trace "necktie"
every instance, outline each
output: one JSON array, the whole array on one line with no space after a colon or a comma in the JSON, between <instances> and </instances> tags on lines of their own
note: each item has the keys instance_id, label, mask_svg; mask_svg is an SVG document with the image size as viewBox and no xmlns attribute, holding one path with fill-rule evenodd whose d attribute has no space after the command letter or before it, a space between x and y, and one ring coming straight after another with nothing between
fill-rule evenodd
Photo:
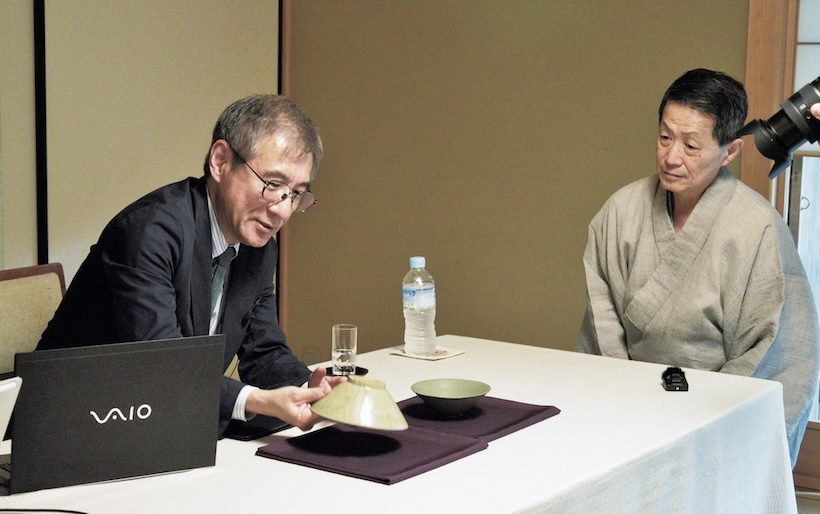
<instances>
[{"instance_id":1,"label":"necktie","mask_svg":"<svg viewBox=\"0 0 820 514\"><path fill-rule=\"evenodd\" d=\"M223 289L227 271L231 261L236 256L236 250L232 247L228 247L227 250L217 257L214 261L214 266L211 291L211 311L213 312L216 307L216 303Z\"/></svg>"}]
</instances>

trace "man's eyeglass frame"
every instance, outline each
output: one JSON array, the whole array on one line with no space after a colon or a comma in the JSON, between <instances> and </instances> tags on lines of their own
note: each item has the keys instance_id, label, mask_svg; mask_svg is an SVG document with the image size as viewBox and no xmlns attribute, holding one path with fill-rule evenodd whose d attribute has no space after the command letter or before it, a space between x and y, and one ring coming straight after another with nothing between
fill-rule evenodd
<instances>
[{"instance_id":1,"label":"man's eyeglass frame","mask_svg":"<svg viewBox=\"0 0 820 514\"><path fill-rule=\"evenodd\" d=\"M309 190L303 191L296 190L291 188L286 184L275 181L268 181L262 178L248 163L243 156L239 154L229 142L227 143L233 152L252 173L264 184L261 193L263 200L270 204L277 204L282 202L290 196L292 209L296 212L304 212L317 203L318 201L314 193ZM269 191L270 198L266 195L266 191Z\"/></svg>"}]
</instances>

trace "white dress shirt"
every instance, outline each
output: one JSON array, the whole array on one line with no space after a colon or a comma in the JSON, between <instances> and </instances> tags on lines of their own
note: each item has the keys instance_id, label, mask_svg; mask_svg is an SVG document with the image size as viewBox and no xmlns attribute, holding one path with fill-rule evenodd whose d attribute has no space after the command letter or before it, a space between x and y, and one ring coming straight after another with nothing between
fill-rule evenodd
<instances>
[{"instance_id":1,"label":"white dress shirt","mask_svg":"<svg viewBox=\"0 0 820 514\"><path fill-rule=\"evenodd\" d=\"M229 246L233 246L238 255L240 244L229 245L219 227L216 219L211 200L208 194L208 206L211 230L212 242L212 259L217 257L226 251ZM246 401L251 392L259 388L249 385L245 385L240 391L233 408L232 419L246 421L254 416L248 416L246 410ZM226 289L224 287L211 311L209 334L214 335L218 326L221 315L222 297Z\"/></svg>"}]
</instances>

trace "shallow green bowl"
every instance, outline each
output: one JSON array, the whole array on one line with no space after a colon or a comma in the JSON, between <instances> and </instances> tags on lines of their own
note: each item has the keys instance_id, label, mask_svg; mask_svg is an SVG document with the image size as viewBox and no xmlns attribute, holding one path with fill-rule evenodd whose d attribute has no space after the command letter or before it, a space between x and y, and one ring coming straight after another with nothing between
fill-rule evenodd
<instances>
[{"instance_id":1,"label":"shallow green bowl","mask_svg":"<svg viewBox=\"0 0 820 514\"><path fill-rule=\"evenodd\" d=\"M474 380L451 378L444 378L440 379L431 379L418 382L412 385L411 389L430 407L444 417L458 417L464 414L474 406L480 398L486 395L491 389L488 384Z\"/></svg>"}]
</instances>

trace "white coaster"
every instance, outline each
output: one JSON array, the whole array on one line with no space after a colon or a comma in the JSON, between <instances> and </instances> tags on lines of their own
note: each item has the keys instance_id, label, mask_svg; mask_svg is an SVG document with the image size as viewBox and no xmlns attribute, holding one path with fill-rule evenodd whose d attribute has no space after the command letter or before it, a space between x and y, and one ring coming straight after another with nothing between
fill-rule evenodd
<instances>
[{"instance_id":1,"label":"white coaster","mask_svg":"<svg viewBox=\"0 0 820 514\"><path fill-rule=\"evenodd\" d=\"M410 358L422 360L427 360L431 361L440 360L456 356L466 352L463 350L457 350L446 348L438 345L433 355L427 356L419 356L407 354L404 350L402 345L394 348L395 349L389 353L392 355L397 355Z\"/></svg>"}]
</instances>

